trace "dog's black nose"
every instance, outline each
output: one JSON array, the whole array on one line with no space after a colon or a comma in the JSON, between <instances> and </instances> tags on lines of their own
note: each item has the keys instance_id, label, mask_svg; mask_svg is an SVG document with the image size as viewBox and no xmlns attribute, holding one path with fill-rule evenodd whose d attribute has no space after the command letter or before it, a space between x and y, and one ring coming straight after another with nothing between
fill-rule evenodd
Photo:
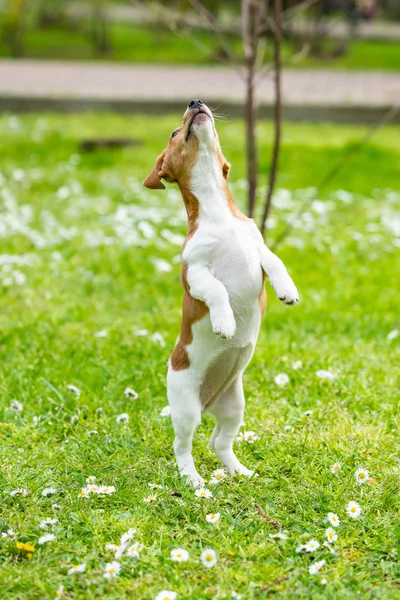
<instances>
[{"instance_id":1,"label":"dog's black nose","mask_svg":"<svg viewBox=\"0 0 400 600\"><path fill-rule=\"evenodd\" d=\"M189 102L188 108L192 109L193 108L199 108L204 104L198 99L194 99Z\"/></svg>"}]
</instances>

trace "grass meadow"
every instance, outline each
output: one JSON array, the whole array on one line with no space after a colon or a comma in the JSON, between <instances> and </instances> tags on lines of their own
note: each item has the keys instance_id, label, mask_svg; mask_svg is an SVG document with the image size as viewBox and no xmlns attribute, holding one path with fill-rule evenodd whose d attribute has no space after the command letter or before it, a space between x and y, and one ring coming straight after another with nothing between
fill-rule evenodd
<instances>
[{"instance_id":1,"label":"grass meadow","mask_svg":"<svg viewBox=\"0 0 400 600\"><path fill-rule=\"evenodd\" d=\"M286 124L278 184L268 239L271 243L290 221L291 233L277 249L300 290L301 304L291 308L282 306L267 285L268 307L255 354L245 376L247 403L242 438L235 447L241 461L260 475L250 480L226 477L216 485L207 484L213 497L201 498L178 477L172 450L173 430L166 411L165 366L179 330L181 299L179 254L186 219L179 193L171 185L166 192L145 190L141 183L180 117L89 115L1 116L0 121L0 268L1 302L0 439L1 452L0 519L0 596L8 600L126 598L174 600L249 599L394 599L400 596L399 541L399 359L400 203L398 127L385 127L349 161L319 197L315 188L329 169L365 132L364 128L322 124ZM245 204L243 125L235 120L218 124L223 149L231 165L231 188L239 205ZM195 437L194 452L200 474L208 481L220 464L206 444L214 423L206 416ZM130 135L141 143L130 148L82 153L78 141L97 135ZM270 123L259 126L262 173L266 179L272 135ZM210 568L200 556L207 548L215 551L218 561ZM181 548L189 553L188 561L171 560L171 551ZM103 493L85 492L90 476ZM360 506L352 516L346 511L350 501ZM205 516L218 513L219 522L208 522ZM364 484L356 479L358 469L364 470Z\"/></svg>"}]
</instances>

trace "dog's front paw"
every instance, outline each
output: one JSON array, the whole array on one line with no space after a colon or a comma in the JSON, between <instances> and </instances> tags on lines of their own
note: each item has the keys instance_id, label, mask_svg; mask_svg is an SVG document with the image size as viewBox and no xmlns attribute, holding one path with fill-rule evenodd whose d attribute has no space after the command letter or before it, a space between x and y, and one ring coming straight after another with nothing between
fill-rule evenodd
<instances>
[{"instance_id":1,"label":"dog's front paw","mask_svg":"<svg viewBox=\"0 0 400 600\"><path fill-rule=\"evenodd\" d=\"M226 310L214 311L210 314L211 318L212 329L215 334L223 338L230 339L235 335L236 331L236 324L233 312L230 307L229 311Z\"/></svg>"},{"instance_id":2,"label":"dog's front paw","mask_svg":"<svg viewBox=\"0 0 400 600\"><path fill-rule=\"evenodd\" d=\"M291 305L295 304L299 302L299 294L297 289L294 283L288 275L287 277L281 278L270 282L277 296L284 304Z\"/></svg>"}]
</instances>

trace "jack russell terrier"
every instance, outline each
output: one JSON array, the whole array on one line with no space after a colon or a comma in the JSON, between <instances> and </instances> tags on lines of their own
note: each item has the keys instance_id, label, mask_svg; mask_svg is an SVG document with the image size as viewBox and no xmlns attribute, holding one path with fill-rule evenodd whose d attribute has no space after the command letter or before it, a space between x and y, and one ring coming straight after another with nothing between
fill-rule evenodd
<instances>
[{"instance_id":1,"label":"jack russell terrier","mask_svg":"<svg viewBox=\"0 0 400 600\"><path fill-rule=\"evenodd\" d=\"M254 472L242 465L233 451L233 443L242 423L245 403L242 381L243 373L253 354L266 304L264 281L265 274L279 299L286 304L296 304L299 299L298 292L282 261L267 248L254 221L242 214L234 202L228 188L227 181L230 166L222 153L212 114L209 108L199 100L191 100L184 114L182 126L172 132L167 147L157 159L153 169L142 184L151 189L166 189L161 180L178 184L183 197L188 219L188 229L182 252L181 282L184 289L182 322L180 336L168 364L167 390L175 436L174 449L179 470L195 487L204 483L196 469L192 455L192 438L203 412L207 411L215 418L216 424L210 439L210 445L230 473L251 476Z\"/></svg>"}]
</instances>

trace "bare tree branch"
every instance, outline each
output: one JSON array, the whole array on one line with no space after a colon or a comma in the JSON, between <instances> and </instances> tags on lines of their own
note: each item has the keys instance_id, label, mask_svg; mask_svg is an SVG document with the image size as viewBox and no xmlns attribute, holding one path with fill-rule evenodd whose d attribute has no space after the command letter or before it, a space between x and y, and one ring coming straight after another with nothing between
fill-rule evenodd
<instances>
[{"instance_id":1,"label":"bare tree branch","mask_svg":"<svg viewBox=\"0 0 400 600\"><path fill-rule=\"evenodd\" d=\"M219 42L231 64L242 76L242 69L238 66L238 62L239 58L233 50L223 34L221 33L221 29L219 24L216 20L212 14L203 4L200 0L189 0L189 2L198 14L202 15L216 35Z\"/></svg>"},{"instance_id":2,"label":"bare tree branch","mask_svg":"<svg viewBox=\"0 0 400 600\"><path fill-rule=\"evenodd\" d=\"M255 80L257 70L256 65L258 60L259 44L260 39L259 34L259 23L262 15L261 0L242 0L242 29L243 49L246 61L246 89L245 112L246 141L247 161L248 199L248 213L249 217L253 216L255 206L258 181L258 153L255 126L256 128Z\"/></svg>"},{"instance_id":3,"label":"bare tree branch","mask_svg":"<svg viewBox=\"0 0 400 600\"><path fill-rule=\"evenodd\" d=\"M274 126L275 130L273 152L266 199L260 229L263 236L264 234L268 217L270 212L277 171L279 160L281 133L282 110L281 95L281 52L282 30L282 0L274 0L274 72L275 92L274 115Z\"/></svg>"},{"instance_id":4,"label":"bare tree branch","mask_svg":"<svg viewBox=\"0 0 400 600\"><path fill-rule=\"evenodd\" d=\"M287 21L287 20L291 19L304 10L310 7L319 2L321 2L321 0L304 0L303 2L292 7L283 12L283 21L285 26Z\"/></svg>"},{"instance_id":5,"label":"bare tree branch","mask_svg":"<svg viewBox=\"0 0 400 600\"><path fill-rule=\"evenodd\" d=\"M355 146L349 148L325 175L317 188L315 196L318 196L323 189L329 184L353 155L355 154L369 141L376 131L385 125L389 124L400 111L400 104L394 105L379 119L373 124ZM279 244L286 238L294 227L292 223L288 223L284 229L272 245L272 249L276 249ZM300 205L294 217L299 217L308 202L306 198Z\"/></svg>"}]
</instances>

